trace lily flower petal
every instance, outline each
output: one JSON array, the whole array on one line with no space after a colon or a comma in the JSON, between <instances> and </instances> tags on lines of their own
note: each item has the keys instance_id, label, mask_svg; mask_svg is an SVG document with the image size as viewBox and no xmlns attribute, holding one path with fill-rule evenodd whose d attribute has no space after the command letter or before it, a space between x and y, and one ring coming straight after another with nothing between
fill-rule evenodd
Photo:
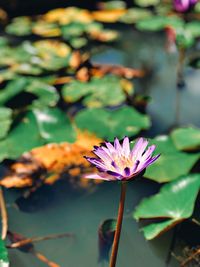
<instances>
[{"instance_id":1,"label":"lily flower petal","mask_svg":"<svg viewBox=\"0 0 200 267\"><path fill-rule=\"evenodd\" d=\"M100 172L97 174L91 174L84 177L92 179L98 179L110 181L118 181L134 179L138 175L146 168L150 165L157 160L160 155L152 156L153 153L156 147L155 145L151 145L150 147L146 149L148 142L145 138L139 138L136 143L132 150L130 150L130 144L129 139L130 138L126 137L123 139L122 146L119 141L116 137L114 141L114 147L110 142L105 142L105 146L95 147L93 152L98 157L96 158L85 157L91 164L95 165Z\"/></svg>"}]
</instances>

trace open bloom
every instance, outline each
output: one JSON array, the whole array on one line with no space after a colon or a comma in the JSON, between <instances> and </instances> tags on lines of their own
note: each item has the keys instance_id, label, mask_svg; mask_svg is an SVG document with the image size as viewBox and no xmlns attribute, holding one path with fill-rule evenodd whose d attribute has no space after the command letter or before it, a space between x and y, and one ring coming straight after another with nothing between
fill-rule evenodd
<instances>
[{"instance_id":1,"label":"open bloom","mask_svg":"<svg viewBox=\"0 0 200 267\"><path fill-rule=\"evenodd\" d=\"M93 152L98 158L85 157L89 162L96 166L100 173L94 174L90 174L85 176L86 178L106 180L108 181L121 180L129 180L133 178L143 171L146 167L153 163L161 155L151 156L156 147L155 145L149 146L147 149L148 141L143 138L139 138L131 151L130 146L129 138L126 136L123 140L122 146L119 141L116 137L114 141L114 147L110 142L105 142L105 146L95 146Z\"/></svg>"},{"instance_id":2,"label":"open bloom","mask_svg":"<svg viewBox=\"0 0 200 267\"><path fill-rule=\"evenodd\" d=\"M174 0L174 9L179 12L185 12L187 11L195 5L198 1L199 0Z\"/></svg>"}]
</instances>

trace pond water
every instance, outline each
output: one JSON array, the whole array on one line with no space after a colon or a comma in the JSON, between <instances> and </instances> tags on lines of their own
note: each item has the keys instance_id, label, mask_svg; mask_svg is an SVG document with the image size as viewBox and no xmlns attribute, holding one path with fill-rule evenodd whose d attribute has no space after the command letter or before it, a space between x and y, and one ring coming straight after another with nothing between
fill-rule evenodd
<instances>
[{"instance_id":1,"label":"pond water","mask_svg":"<svg viewBox=\"0 0 200 267\"><path fill-rule=\"evenodd\" d=\"M24 212L17 209L12 205L18 194L15 190L6 192L9 216L9 227L12 231L20 233L28 237L49 235L55 233L71 232L75 234L75 238L58 239L41 242L36 244L36 249L48 258L63 267L85 267L108 266L108 263L98 264L98 226L103 220L115 217L117 213L120 189L118 183L105 183L100 185L92 192L81 191L71 188L66 183L62 182L45 193L41 193L40 198L34 200L38 203L38 208L33 212ZM153 121L152 128L148 135L163 134L175 124L176 74L177 53L169 54L163 49L165 42L165 36L158 34L141 34L131 29L127 30L123 29L120 43L110 48L103 49L93 56L93 61L98 62L121 64L132 67L139 67L143 64L147 67L153 69L153 75L145 82L136 81L136 90L151 96L152 100L148 106L147 110ZM119 251L117 267L164 267L172 236L172 230L153 241L147 242L139 230L140 226L132 219L132 211L142 198L157 191L158 187L155 183L143 180L129 183L126 203L125 214ZM180 92L180 124L192 124L200 126L199 115L198 117L200 95L199 84L199 72L186 68L186 88ZM46 265L40 262L33 256L15 250L10 251L11 267L42 267ZM179 266L173 258L168 266L173 267ZM192 109L188 106L193 102Z\"/></svg>"}]
</instances>

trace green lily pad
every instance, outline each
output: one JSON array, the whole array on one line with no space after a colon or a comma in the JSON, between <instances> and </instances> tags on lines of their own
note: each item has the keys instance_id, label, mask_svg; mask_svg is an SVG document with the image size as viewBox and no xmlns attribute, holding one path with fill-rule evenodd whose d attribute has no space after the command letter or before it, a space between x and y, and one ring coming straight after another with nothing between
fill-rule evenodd
<instances>
[{"instance_id":1,"label":"green lily pad","mask_svg":"<svg viewBox=\"0 0 200 267\"><path fill-rule=\"evenodd\" d=\"M200 36L200 21L192 21L186 24L186 29L189 33L190 32L191 35L196 38Z\"/></svg>"},{"instance_id":2,"label":"green lily pad","mask_svg":"<svg viewBox=\"0 0 200 267\"><path fill-rule=\"evenodd\" d=\"M33 65L29 63L22 63L16 66L12 69L16 74L25 75L30 75L37 76L41 74L43 73L41 72L43 72L41 68Z\"/></svg>"},{"instance_id":3,"label":"green lily pad","mask_svg":"<svg viewBox=\"0 0 200 267\"><path fill-rule=\"evenodd\" d=\"M6 248L5 245L4 241L1 239L0 240L0 266L3 267L9 267L8 253Z\"/></svg>"},{"instance_id":4,"label":"green lily pad","mask_svg":"<svg viewBox=\"0 0 200 267\"><path fill-rule=\"evenodd\" d=\"M33 112L34 116L35 116L38 127L40 134L40 136L44 139L45 143L59 142L68 142L72 143L76 140L76 135L72 125L71 124L69 119L66 114L57 108L47 108L43 109L34 109Z\"/></svg>"},{"instance_id":5,"label":"green lily pad","mask_svg":"<svg viewBox=\"0 0 200 267\"><path fill-rule=\"evenodd\" d=\"M186 31L185 29L180 29L182 30L177 31L176 36L176 42L178 47L189 48L193 46L195 42L195 38L194 37L190 31Z\"/></svg>"},{"instance_id":6,"label":"green lily pad","mask_svg":"<svg viewBox=\"0 0 200 267\"><path fill-rule=\"evenodd\" d=\"M0 133L0 139L4 138L7 134L10 128L12 121L12 110L8 108L2 107L0 107L0 122L1 126Z\"/></svg>"},{"instance_id":7,"label":"green lily pad","mask_svg":"<svg viewBox=\"0 0 200 267\"><path fill-rule=\"evenodd\" d=\"M149 198L144 199L138 206L135 211L133 215L136 220L143 219L158 219L163 218L163 221L156 222L144 227L142 230L144 232L145 238L149 240L154 238L158 235L172 227L176 224L188 218L192 215L194 208L195 203L200 187L200 174L192 174L181 177L177 180L167 184L162 187L159 193Z\"/></svg>"},{"instance_id":8,"label":"green lily pad","mask_svg":"<svg viewBox=\"0 0 200 267\"><path fill-rule=\"evenodd\" d=\"M127 10L126 15L125 13L122 17L121 16L119 20L124 23L130 24L140 21L138 20L143 20L152 16L152 15L151 11L139 8L131 8Z\"/></svg>"},{"instance_id":9,"label":"green lily pad","mask_svg":"<svg viewBox=\"0 0 200 267\"><path fill-rule=\"evenodd\" d=\"M64 39L68 41L72 46L76 48L81 47L87 44L89 39L106 42L109 42L114 40L118 38L118 34L117 32L112 30L104 29L103 24L96 22L84 23L80 22L76 21L78 22L72 22L61 27L62 31L62 35Z\"/></svg>"},{"instance_id":10,"label":"green lily pad","mask_svg":"<svg viewBox=\"0 0 200 267\"><path fill-rule=\"evenodd\" d=\"M185 153L177 150L170 137L165 136L161 138L156 138L152 140L152 144L153 143L157 146L156 151L157 153L161 153L160 157L155 163L148 167L145 173L145 177L160 183L167 182L174 180L180 177L180 176L188 174L189 172L200 157L200 153L191 154Z\"/></svg>"},{"instance_id":11,"label":"green lily pad","mask_svg":"<svg viewBox=\"0 0 200 267\"><path fill-rule=\"evenodd\" d=\"M200 147L200 129L195 127L186 127L184 128L179 128L174 130L170 135L175 145L178 150L192 150L199 149Z\"/></svg>"},{"instance_id":12,"label":"green lily pad","mask_svg":"<svg viewBox=\"0 0 200 267\"><path fill-rule=\"evenodd\" d=\"M3 66L12 66L12 68L16 69L20 63L21 64L26 63L26 64L30 63L31 60L33 56L35 56L36 51L35 50L35 49L30 42L26 41L21 44L21 45L14 47L15 46L10 46L8 43L3 46L0 46L0 54L1 52L0 65Z\"/></svg>"},{"instance_id":13,"label":"green lily pad","mask_svg":"<svg viewBox=\"0 0 200 267\"><path fill-rule=\"evenodd\" d=\"M5 37L1 36L0 39L0 48L2 47L6 47L4 46L8 45L8 39Z\"/></svg>"},{"instance_id":14,"label":"green lily pad","mask_svg":"<svg viewBox=\"0 0 200 267\"><path fill-rule=\"evenodd\" d=\"M56 108L45 108L41 110L35 109L27 113L10 132L7 137L0 142L0 160L8 159L16 159L25 152L30 150L33 148L41 146L48 143L57 142L74 142L76 137L75 132L67 116L63 112Z\"/></svg>"},{"instance_id":15,"label":"green lily pad","mask_svg":"<svg viewBox=\"0 0 200 267\"><path fill-rule=\"evenodd\" d=\"M59 37L61 34L61 30L58 24L57 23L53 23L43 20L39 20L41 19L34 21L32 27L32 32L36 35L46 38L55 37Z\"/></svg>"},{"instance_id":16,"label":"green lily pad","mask_svg":"<svg viewBox=\"0 0 200 267\"><path fill-rule=\"evenodd\" d=\"M12 20L12 24L11 22L6 28L6 32L10 34L12 34L18 36L26 36L31 34L32 30L32 23L30 19L31 18L25 17L17 17Z\"/></svg>"},{"instance_id":17,"label":"green lily pad","mask_svg":"<svg viewBox=\"0 0 200 267\"><path fill-rule=\"evenodd\" d=\"M143 7L154 6L160 3L160 0L136 0L134 1L136 5Z\"/></svg>"},{"instance_id":18,"label":"green lily pad","mask_svg":"<svg viewBox=\"0 0 200 267\"><path fill-rule=\"evenodd\" d=\"M25 91L24 90L28 83L28 80L25 78L21 77L21 78L12 81L8 83L8 84L4 89L0 91L0 105L3 105L12 98L23 91Z\"/></svg>"},{"instance_id":19,"label":"green lily pad","mask_svg":"<svg viewBox=\"0 0 200 267\"><path fill-rule=\"evenodd\" d=\"M83 47L86 46L86 45L88 42L87 38L83 37L77 37L75 38L71 38L70 40L70 44L71 44L73 48L78 49Z\"/></svg>"},{"instance_id":20,"label":"green lily pad","mask_svg":"<svg viewBox=\"0 0 200 267\"><path fill-rule=\"evenodd\" d=\"M118 0L110 0L112 1L104 2L103 4L103 8L106 10L123 9L126 9L126 3L124 1Z\"/></svg>"},{"instance_id":21,"label":"green lily pad","mask_svg":"<svg viewBox=\"0 0 200 267\"><path fill-rule=\"evenodd\" d=\"M5 81L12 80L16 80L18 77L18 75L12 71L7 69L3 69L5 70L1 70L0 73L0 83L4 82Z\"/></svg>"},{"instance_id":22,"label":"green lily pad","mask_svg":"<svg viewBox=\"0 0 200 267\"><path fill-rule=\"evenodd\" d=\"M71 49L68 45L63 42L58 41L54 40L41 40L36 42L32 42L26 41L15 47L7 45L3 46L0 46L0 54L1 52L0 65L5 66L11 67L10 70L15 73L29 75L40 75L49 71L55 71L69 66L69 61L71 54Z\"/></svg>"},{"instance_id":23,"label":"green lily pad","mask_svg":"<svg viewBox=\"0 0 200 267\"><path fill-rule=\"evenodd\" d=\"M178 26L177 25L173 25L174 27L176 31L176 42L179 47L189 48L195 44L195 39L199 37L200 35L200 22L198 21L192 21L187 23L186 23L181 26L182 25L178 25L180 27L176 27L174 26Z\"/></svg>"},{"instance_id":24,"label":"green lily pad","mask_svg":"<svg viewBox=\"0 0 200 267\"><path fill-rule=\"evenodd\" d=\"M140 30L151 31L158 31L162 30L165 26L165 18L158 16L152 16L154 17L147 18L136 23L136 28Z\"/></svg>"},{"instance_id":25,"label":"green lily pad","mask_svg":"<svg viewBox=\"0 0 200 267\"><path fill-rule=\"evenodd\" d=\"M173 17L159 16L152 16L152 17L141 20L137 23L136 24L136 28L140 29L138 30L154 31L158 31L163 30L166 26L170 26L176 29L178 29L182 28L184 24L183 20L178 17L174 16Z\"/></svg>"},{"instance_id":26,"label":"green lily pad","mask_svg":"<svg viewBox=\"0 0 200 267\"><path fill-rule=\"evenodd\" d=\"M198 2L194 7L194 11L198 13L200 13L200 3Z\"/></svg>"},{"instance_id":27,"label":"green lily pad","mask_svg":"<svg viewBox=\"0 0 200 267\"><path fill-rule=\"evenodd\" d=\"M133 108L125 106L116 110L112 110L112 111L99 108L87 109L81 111L76 115L75 119L76 125L77 123L78 128L89 131L96 134L98 136L105 139L113 140L114 137L123 138L125 135L130 136L138 134L142 129L148 129L150 126L150 120L148 116L140 113Z\"/></svg>"},{"instance_id":28,"label":"green lily pad","mask_svg":"<svg viewBox=\"0 0 200 267\"><path fill-rule=\"evenodd\" d=\"M27 92L32 94L36 96L38 98L32 102L32 106L37 107L51 106L55 106L57 103L59 99L59 95L55 87L47 84L47 83L42 81L38 79L27 77L28 78L23 77L19 77L15 79L17 80L10 81L5 88L1 90L0 95L0 105L4 105L5 104L14 97L23 92Z\"/></svg>"},{"instance_id":29,"label":"green lily pad","mask_svg":"<svg viewBox=\"0 0 200 267\"><path fill-rule=\"evenodd\" d=\"M37 107L41 107L48 106L52 107L56 105L59 99L59 95L55 87L47 84L41 81L37 80L34 79L33 81L32 79L30 85L26 88L26 92L29 92L37 96L38 98L38 99L33 101L32 104L32 106Z\"/></svg>"},{"instance_id":30,"label":"green lily pad","mask_svg":"<svg viewBox=\"0 0 200 267\"><path fill-rule=\"evenodd\" d=\"M93 107L112 106L116 106L120 104L126 100L126 96L125 91L126 83L123 83L123 80L118 77L109 75L102 78L93 78L87 83L74 80L69 84L64 85L62 92L63 97L66 102L76 102L83 98L83 104L88 107ZM129 91L129 95L133 93L133 89L132 85Z\"/></svg>"},{"instance_id":31,"label":"green lily pad","mask_svg":"<svg viewBox=\"0 0 200 267\"><path fill-rule=\"evenodd\" d=\"M71 39L73 37L78 37L82 35L83 35L86 30L87 25L84 24L79 22L72 22L72 23L65 25L62 27L62 34L64 39L67 40Z\"/></svg>"},{"instance_id":32,"label":"green lily pad","mask_svg":"<svg viewBox=\"0 0 200 267\"><path fill-rule=\"evenodd\" d=\"M62 68L67 67L68 67L69 60L71 55L71 49L66 43L58 41L52 40L42 40L35 42L33 45L36 50L39 60L31 62L33 63L37 66L49 71L56 71Z\"/></svg>"}]
</instances>

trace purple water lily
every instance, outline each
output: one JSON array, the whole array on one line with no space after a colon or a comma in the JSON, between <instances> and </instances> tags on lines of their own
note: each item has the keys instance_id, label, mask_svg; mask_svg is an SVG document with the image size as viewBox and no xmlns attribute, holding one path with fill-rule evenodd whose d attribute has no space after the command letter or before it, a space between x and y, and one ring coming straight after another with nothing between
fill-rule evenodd
<instances>
[{"instance_id":1,"label":"purple water lily","mask_svg":"<svg viewBox=\"0 0 200 267\"><path fill-rule=\"evenodd\" d=\"M185 12L192 8L198 1L199 0L174 0L174 9L179 12Z\"/></svg>"},{"instance_id":2,"label":"purple water lily","mask_svg":"<svg viewBox=\"0 0 200 267\"><path fill-rule=\"evenodd\" d=\"M93 152L98 158L85 157L89 162L96 166L100 173L95 174L91 174L84 176L87 178L94 179L98 179L110 181L118 180L122 181L129 180L133 178L143 171L146 167L153 163L161 155L151 156L156 147L155 145L152 145L147 148L148 142L145 138L139 138L131 151L130 146L129 138L126 136L123 140L122 146L119 141L116 137L114 141L114 146L109 142L105 142L105 146L95 146Z\"/></svg>"}]
</instances>

